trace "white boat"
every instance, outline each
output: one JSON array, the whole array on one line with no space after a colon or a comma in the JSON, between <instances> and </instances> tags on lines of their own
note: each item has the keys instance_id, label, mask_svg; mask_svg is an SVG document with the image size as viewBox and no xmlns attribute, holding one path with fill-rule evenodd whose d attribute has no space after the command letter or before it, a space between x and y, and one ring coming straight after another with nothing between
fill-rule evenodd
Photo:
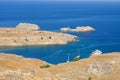
<instances>
[{"instance_id":1,"label":"white boat","mask_svg":"<svg viewBox=\"0 0 120 80\"><path fill-rule=\"evenodd\" d=\"M102 53L102 51L97 49L98 50L93 51L92 54L93 55L101 55Z\"/></svg>"}]
</instances>

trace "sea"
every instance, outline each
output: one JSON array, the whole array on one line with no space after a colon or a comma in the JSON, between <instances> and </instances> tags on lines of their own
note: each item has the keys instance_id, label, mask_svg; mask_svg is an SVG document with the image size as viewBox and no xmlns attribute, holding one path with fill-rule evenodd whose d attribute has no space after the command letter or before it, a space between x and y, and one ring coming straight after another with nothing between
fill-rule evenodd
<instances>
[{"instance_id":1,"label":"sea","mask_svg":"<svg viewBox=\"0 0 120 80\"><path fill-rule=\"evenodd\" d=\"M90 26L96 29L96 31L92 32L80 33L70 32L66 34L70 34L78 36L79 41L77 42L72 42L68 44L64 45L52 45L40 46L36 45L32 46L21 46L17 47L9 46L10 47L2 46L0 48L0 53L14 54L22 56L28 58L33 58L40 59L52 64L65 63L68 59L68 55L70 59L70 61L73 61L73 58L79 55L80 55L80 59L84 59L90 57L91 53L95 50L97 49L101 50L104 54L114 52L120 52L120 2L105 2L85 1L87 2L81 1L76 2L74 1L50 1L26 2L18 2L16 1L12 2L8 1L10 2L0 2L0 27L2 28L11 27L15 27L20 23L31 23L39 25L41 30L46 30L50 31L59 32L61 27L66 27L75 28L78 26Z\"/></svg>"}]
</instances>

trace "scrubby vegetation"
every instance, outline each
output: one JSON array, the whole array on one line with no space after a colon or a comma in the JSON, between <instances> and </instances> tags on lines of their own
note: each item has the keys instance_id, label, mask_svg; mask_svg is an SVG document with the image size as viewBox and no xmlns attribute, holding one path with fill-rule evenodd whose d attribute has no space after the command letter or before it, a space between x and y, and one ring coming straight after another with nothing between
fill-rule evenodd
<instances>
[{"instance_id":1,"label":"scrubby vegetation","mask_svg":"<svg viewBox=\"0 0 120 80\"><path fill-rule=\"evenodd\" d=\"M79 61L80 60L80 56L75 56L77 57L74 57L73 61Z\"/></svg>"},{"instance_id":2,"label":"scrubby vegetation","mask_svg":"<svg viewBox=\"0 0 120 80\"><path fill-rule=\"evenodd\" d=\"M91 76L90 78L89 76L88 80L92 80Z\"/></svg>"},{"instance_id":3,"label":"scrubby vegetation","mask_svg":"<svg viewBox=\"0 0 120 80\"><path fill-rule=\"evenodd\" d=\"M50 66L51 65L48 64L40 66L40 68L49 68Z\"/></svg>"}]
</instances>

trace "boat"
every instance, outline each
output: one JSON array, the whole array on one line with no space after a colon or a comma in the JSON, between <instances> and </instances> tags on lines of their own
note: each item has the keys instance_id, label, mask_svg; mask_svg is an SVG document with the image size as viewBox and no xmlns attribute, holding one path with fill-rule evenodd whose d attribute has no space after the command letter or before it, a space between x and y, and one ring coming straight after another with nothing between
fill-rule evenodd
<instances>
[{"instance_id":1,"label":"boat","mask_svg":"<svg viewBox=\"0 0 120 80\"><path fill-rule=\"evenodd\" d=\"M101 55L102 53L102 51L97 49L98 50L93 51L92 54L93 55Z\"/></svg>"},{"instance_id":2,"label":"boat","mask_svg":"<svg viewBox=\"0 0 120 80\"><path fill-rule=\"evenodd\" d=\"M67 59L66 63L69 63L70 62L69 55L69 53Z\"/></svg>"}]
</instances>

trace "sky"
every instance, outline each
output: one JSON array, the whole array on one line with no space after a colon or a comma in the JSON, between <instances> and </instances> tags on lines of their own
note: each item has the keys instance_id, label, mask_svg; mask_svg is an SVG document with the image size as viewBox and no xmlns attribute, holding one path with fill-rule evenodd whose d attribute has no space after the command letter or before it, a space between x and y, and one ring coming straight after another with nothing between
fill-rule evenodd
<instances>
[{"instance_id":1,"label":"sky","mask_svg":"<svg viewBox=\"0 0 120 80\"><path fill-rule=\"evenodd\" d=\"M15 2L19 1L23 1L21 2L26 1L35 1L33 2L38 1L109 1L107 2L111 1L109 2L114 1L115 2L116 1L120 1L120 0L0 0L1 1L5 1L3 2L8 1L8 2L13 1L17 1Z\"/></svg>"}]
</instances>

